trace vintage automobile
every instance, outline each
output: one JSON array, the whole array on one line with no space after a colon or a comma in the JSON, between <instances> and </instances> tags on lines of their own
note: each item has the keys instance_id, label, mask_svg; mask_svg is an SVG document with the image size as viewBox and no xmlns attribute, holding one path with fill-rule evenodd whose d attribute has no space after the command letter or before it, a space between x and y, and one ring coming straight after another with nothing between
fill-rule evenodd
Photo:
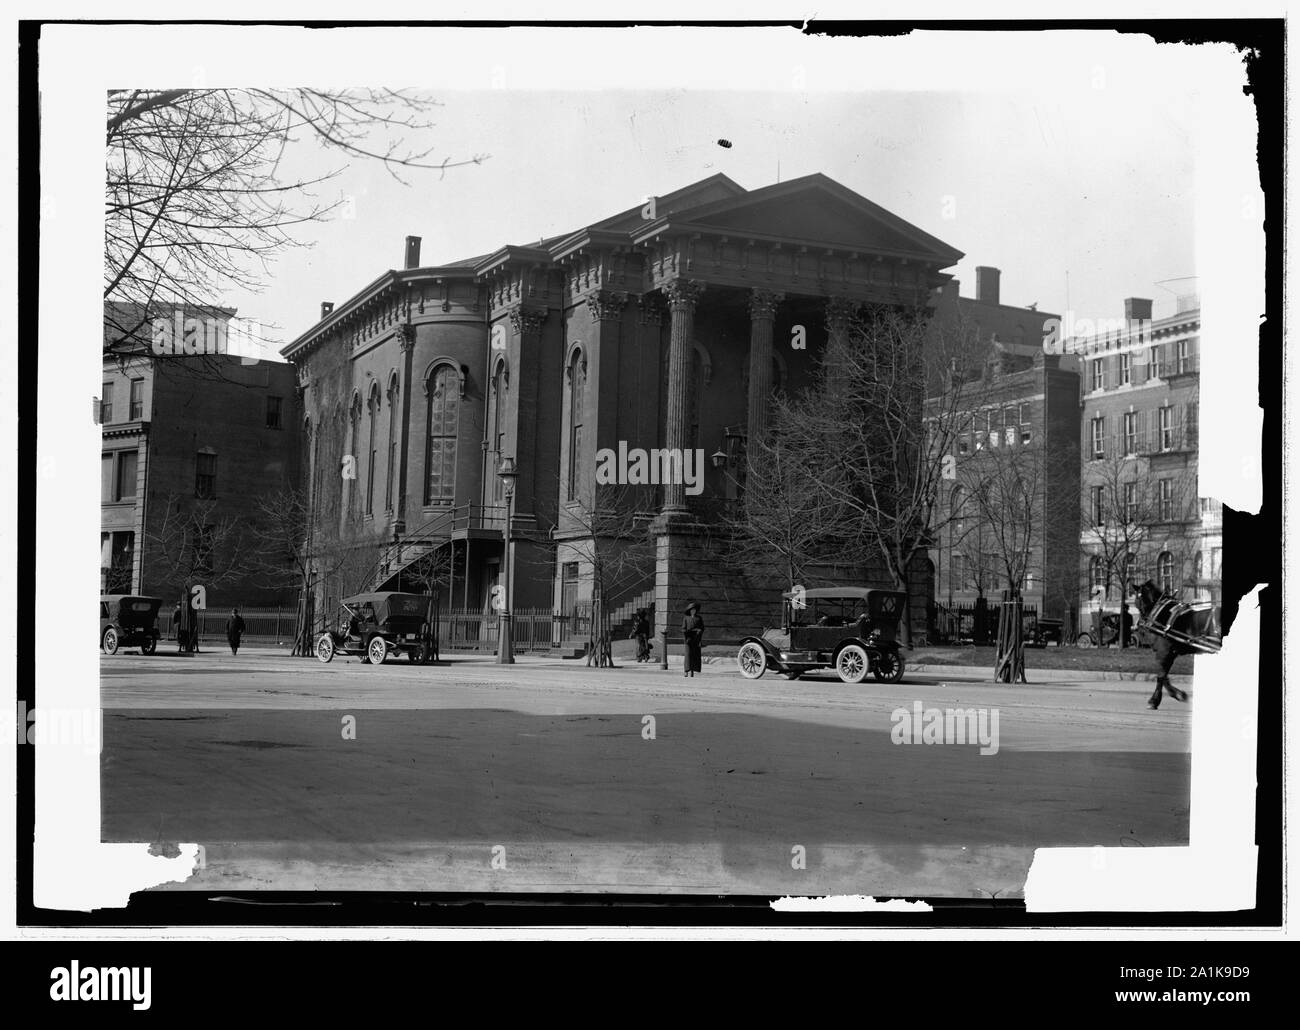
<instances>
[{"instance_id":1,"label":"vintage automobile","mask_svg":"<svg viewBox=\"0 0 1300 1030\"><path fill-rule=\"evenodd\" d=\"M359 655L363 663L381 665L389 655L405 654L411 663L430 663L437 660L437 595L390 592L376 592L355 595L341 601L335 628L321 633L317 639L316 654L321 663L329 663L336 654Z\"/></svg>"},{"instance_id":2,"label":"vintage automobile","mask_svg":"<svg viewBox=\"0 0 1300 1030\"><path fill-rule=\"evenodd\" d=\"M143 655L152 655L156 651L159 634L156 624L158 612L163 602L161 598L135 595L100 595L100 636L101 648L106 654L114 655L123 647L139 647Z\"/></svg>"},{"instance_id":3,"label":"vintage automobile","mask_svg":"<svg viewBox=\"0 0 1300 1030\"><path fill-rule=\"evenodd\" d=\"M854 587L829 587L803 590L798 596L791 592L784 593L782 626L742 640L737 659L742 676L756 680L769 669L795 679L814 669L833 668L845 683L860 683L870 672L878 682L899 683L904 673L904 660L896 640L897 628L903 615L906 595L900 592Z\"/></svg>"}]
</instances>

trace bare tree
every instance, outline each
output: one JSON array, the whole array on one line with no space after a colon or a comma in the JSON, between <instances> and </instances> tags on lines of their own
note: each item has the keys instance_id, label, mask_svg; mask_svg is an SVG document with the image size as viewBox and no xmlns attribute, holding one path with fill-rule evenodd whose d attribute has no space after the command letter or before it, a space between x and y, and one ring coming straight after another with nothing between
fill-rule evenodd
<instances>
[{"instance_id":1,"label":"bare tree","mask_svg":"<svg viewBox=\"0 0 1300 1030\"><path fill-rule=\"evenodd\" d=\"M963 415L978 388L986 347L970 326L932 321L927 311L874 308L853 322L850 333L831 337L819 363L814 386L791 399L776 423L773 441L795 450L816 493L837 512L826 532L841 555L867 568L881 569L895 589L911 594L912 565L929 547L946 514L939 509L940 484L952 467L951 458ZM901 627L904 645L911 645L910 603Z\"/></svg>"},{"instance_id":2,"label":"bare tree","mask_svg":"<svg viewBox=\"0 0 1300 1030\"><path fill-rule=\"evenodd\" d=\"M303 244L296 234L304 225L330 218L347 200L319 201L314 192L355 159L376 160L399 180L407 171L438 171L483 161L483 154L462 160L436 159L428 142L435 100L407 91L366 89L302 90L225 89L112 90L107 97L104 278L105 320L105 353L147 345L150 324L162 310L169 316L178 304L198 318L220 317L219 297L235 288L255 290L262 286L269 261L286 249ZM308 176L288 171L293 146L305 142L339 158L341 165Z\"/></svg>"},{"instance_id":3,"label":"bare tree","mask_svg":"<svg viewBox=\"0 0 1300 1030\"><path fill-rule=\"evenodd\" d=\"M243 518L216 515L217 501L209 499L183 500L171 493L167 498L161 518L155 520L145 534L149 565L154 570L153 575L169 587L178 589L183 616L183 648L188 651L196 644L194 598L205 596L208 589L248 574L251 568L245 547L246 528ZM204 589L196 593L196 586Z\"/></svg>"}]
</instances>

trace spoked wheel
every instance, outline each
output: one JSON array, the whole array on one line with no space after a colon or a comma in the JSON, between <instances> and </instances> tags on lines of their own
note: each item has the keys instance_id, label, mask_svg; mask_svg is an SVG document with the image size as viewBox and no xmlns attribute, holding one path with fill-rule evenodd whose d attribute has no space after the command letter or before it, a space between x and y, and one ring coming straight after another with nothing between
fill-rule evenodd
<instances>
[{"instance_id":1,"label":"spoked wheel","mask_svg":"<svg viewBox=\"0 0 1300 1030\"><path fill-rule=\"evenodd\" d=\"M905 663L902 655L895 651L882 651L873 668L873 675L878 682L887 683L897 683L901 681L904 673Z\"/></svg>"},{"instance_id":2,"label":"spoked wheel","mask_svg":"<svg viewBox=\"0 0 1300 1030\"><path fill-rule=\"evenodd\" d=\"M376 665L382 665L388 654L389 647L386 640L381 636L375 636L371 640L367 648L367 656L371 664Z\"/></svg>"},{"instance_id":3,"label":"spoked wheel","mask_svg":"<svg viewBox=\"0 0 1300 1030\"><path fill-rule=\"evenodd\" d=\"M836 672L844 683L860 683L866 676L871 666L871 662L864 648L855 644L849 644L844 647L836 657L835 666Z\"/></svg>"},{"instance_id":4,"label":"spoked wheel","mask_svg":"<svg viewBox=\"0 0 1300 1030\"><path fill-rule=\"evenodd\" d=\"M742 676L748 679L758 679L766 672L767 658L765 651L758 643L748 642L741 647L738 653L737 660L738 666Z\"/></svg>"},{"instance_id":5,"label":"spoked wheel","mask_svg":"<svg viewBox=\"0 0 1300 1030\"><path fill-rule=\"evenodd\" d=\"M1090 633L1084 632L1076 636L1075 645L1080 648L1091 648L1095 646L1095 642Z\"/></svg>"},{"instance_id":6,"label":"spoked wheel","mask_svg":"<svg viewBox=\"0 0 1300 1030\"><path fill-rule=\"evenodd\" d=\"M156 652L157 646L157 638L150 637L141 647L142 654L147 655L152 655Z\"/></svg>"},{"instance_id":7,"label":"spoked wheel","mask_svg":"<svg viewBox=\"0 0 1300 1030\"><path fill-rule=\"evenodd\" d=\"M111 626L104 631L101 641L101 646L104 652L109 655L115 655L119 648L119 638L117 633Z\"/></svg>"},{"instance_id":8,"label":"spoked wheel","mask_svg":"<svg viewBox=\"0 0 1300 1030\"><path fill-rule=\"evenodd\" d=\"M323 663L329 663L335 655L335 649L332 638L327 632L319 638L316 647L316 655L319 661Z\"/></svg>"}]
</instances>

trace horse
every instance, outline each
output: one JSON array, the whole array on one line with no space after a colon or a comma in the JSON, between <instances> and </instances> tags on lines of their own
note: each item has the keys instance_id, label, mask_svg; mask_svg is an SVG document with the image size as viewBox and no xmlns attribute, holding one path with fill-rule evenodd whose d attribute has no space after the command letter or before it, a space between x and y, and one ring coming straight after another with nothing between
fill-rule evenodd
<instances>
[{"instance_id":1,"label":"horse","mask_svg":"<svg viewBox=\"0 0 1300 1030\"><path fill-rule=\"evenodd\" d=\"M1162 591L1153 581L1148 580L1135 590L1142 625L1148 630L1158 667L1155 689L1147 704L1148 708L1158 709L1165 692L1181 703L1187 700L1186 692L1173 686L1168 675L1175 660L1181 655L1217 652L1221 636L1219 628L1219 609L1205 604L1193 607L1179 603L1176 599Z\"/></svg>"}]
</instances>

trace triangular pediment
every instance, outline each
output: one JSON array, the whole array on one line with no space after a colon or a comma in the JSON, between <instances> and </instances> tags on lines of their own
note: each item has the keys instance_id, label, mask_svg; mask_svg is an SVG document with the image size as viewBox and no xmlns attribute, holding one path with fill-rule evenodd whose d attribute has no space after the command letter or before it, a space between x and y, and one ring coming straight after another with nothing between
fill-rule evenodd
<instances>
[{"instance_id":1,"label":"triangular pediment","mask_svg":"<svg viewBox=\"0 0 1300 1030\"><path fill-rule=\"evenodd\" d=\"M816 175L770 187L684 212L681 218L693 224L743 233L747 232L856 250L864 253L881 252L908 255L938 262L942 268L961 259L961 252L824 176Z\"/></svg>"},{"instance_id":2,"label":"triangular pediment","mask_svg":"<svg viewBox=\"0 0 1300 1030\"><path fill-rule=\"evenodd\" d=\"M655 217L661 217L675 215L692 209L710 207L746 196L746 190L725 175L717 174L655 199ZM643 211L644 205L639 205L588 227L592 230L611 232L627 232L640 228L645 222Z\"/></svg>"}]
</instances>

